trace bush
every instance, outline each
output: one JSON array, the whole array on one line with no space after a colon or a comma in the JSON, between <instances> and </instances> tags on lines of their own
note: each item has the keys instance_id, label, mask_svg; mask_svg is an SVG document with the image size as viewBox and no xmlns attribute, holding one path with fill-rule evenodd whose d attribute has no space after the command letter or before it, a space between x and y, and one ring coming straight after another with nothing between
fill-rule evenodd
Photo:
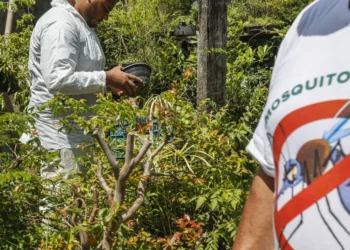
<instances>
[{"instance_id":1,"label":"bush","mask_svg":"<svg viewBox=\"0 0 350 250\"><path fill-rule=\"evenodd\" d=\"M97 30L107 56L107 68L123 63L144 61L153 67L150 92L145 96L134 101L122 97L116 102L111 95L99 96L99 102L91 108L95 115L88 121L78 115L89 108L81 101L76 101L61 95L47 104L57 113L70 107L72 113L70 117L87 132L98 130L108 143L108 134L111 129L128 121L128 131L152 142L151 150L155 150L162 142L167 141L161 152L153 158L150 176L145 177L145 165L149 160L143 160L133 167L127 182L123 202L110 207L108 194L97 174L101 170L108 186L113 188L118 181L108 159L97 140L88 145L83 146L93 151L93 160L84 158L79 160L91 167L85 178L46 180L40 177L40 169L49 164L57 167L57 154L44 151L36 138L26 145L19 144L18 137L25 131L30 132L31 117L24 112L1 113L0 123L1 145L8 150L0 152L0 206L3 211L0 218L0 249L32 248L45 249L71 249L78 245L77 234L86 232L89 246L95 249L104 238L104 231L118 221L113 236L113 249L162 249L166 247L177 249L229 249L235 236L244 202L258 164L249 157L245 150L265 103L276 49L286 30L295 16L308 1L231 1L229 9L229 20L227 55L227 106L219 109L207 99L207 104L213 107L212 112L201 112L201 107L195 107L196 77L196 55L195 40L178 41L169 33L180 20L196 25L197 8L190 9L191 1L134 0L125 5L119 3L108 20ZM20 32L7 37L0 37L0 60L4 63L0 70L12 79L10 83L18 84L17 103L24 109L28 100L28 75L26 70L28 43L32 26L26 24ZM267 25L272 23L281 25L280 35L260 46L245 43L240 40L245 26L255 24ZM154 141L147 133L152 123L140 124L135 123L137 117L156 118L162 131L161 137ZM133 217L124 221L120 219L140 197L143 205L136 210ZM145 142L135 140L134 154L140 151ZM139 194L139 183L147 181L147 192ZM113 146L126 147L126 141ZM51 186L61 187L52 193ZM61 121L66 126L70 127L71 122ZM89 216L95 213L92 221ZM45 211L38 207L46 207ZM120 164L126 163L121 159Z\"/></svg>"}]
</instances>

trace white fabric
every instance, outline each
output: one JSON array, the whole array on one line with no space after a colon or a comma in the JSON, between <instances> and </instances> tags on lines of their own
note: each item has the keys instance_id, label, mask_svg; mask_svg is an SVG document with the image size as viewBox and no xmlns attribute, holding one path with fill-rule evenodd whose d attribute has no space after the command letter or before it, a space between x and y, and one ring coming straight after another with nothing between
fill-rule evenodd
<instances>
[{"instance_id":1,"label":"white fabric","mask_svg":"<svg viewBox=\"0 0 350 250\"><path fill-rule=\"evenodd\" d=\"M85 99L88 105L93 105L96 101L96 97L94 93L105 92L106 76L103 70L105 65L105 56L103 52L99 41L95 33L86 23L80 14L65 0L55 0L51 2L52 8L39 19L35 27L30 41L29 70L31 77L31 96L29 108L36 108L52 98L59 92L70 96L78 100ZM91 139L90 135L84 136L81 131L69 134L65 131L57 131L60 127L58 120L64 116L54 117L49 110L40 113L40 117L35 119L40 141L45 148L54 150L64 148L74 148L79 144L87 141Z\"/></svg>"},{"instance_id":2,"label":"white fabric","mask_svg":"<svg viewBox=\"0 0 350 250\"><path fill-rule=\"evenodd\" d=\"M275 240L276 249L294 249L323 250L350 249L350 175L348 171L349 166L343 167L342 163L347 161L347 156L350 152L350 126L348 121L350 105L350 29L350 13L347 0L319 0L306 7L292 25L281 45L276 61L270 85L269 96L258 126L247 149L259 162L268 175L276 178L275 187L276 202L274 206ZM287 240L285 245L283 238Z\"/></svg>"},{"instance_id":3,"label":"white fabric","mask_svg":"<svg viewBox=\"0 0 350 250\"><path fill-rule=\"evenodd\" d=\"M60 157L60 167L58 168L55 167L50 164L48 164L43 168L40 171L41 176L45 178L51 178L56 177L60 175L65 179L69 179L73 178L77 176L76 174L81 173L85 175L87 170L85 166L78 163L76 159L80 157L88 155L87 154L87 152L82 150L81 148L65 148L58 150Z\"/></svg>"}]
</instances>

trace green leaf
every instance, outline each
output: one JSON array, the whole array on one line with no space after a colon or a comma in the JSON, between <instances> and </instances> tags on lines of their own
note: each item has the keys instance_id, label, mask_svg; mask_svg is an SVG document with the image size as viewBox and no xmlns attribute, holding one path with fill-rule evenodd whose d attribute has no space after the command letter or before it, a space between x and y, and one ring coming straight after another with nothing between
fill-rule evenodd
<instances>
[{"instance_id":1,"label":"green leaf","mask_svg":"<svg viewBox=\"0 0 350 250\"><path fill-rule=\"evenodd\" d=\"M102 219L107 216L108 212L108 209L107 208L103 208L99 210L98 214L98 218L101 219Z\"/></svg>"},{"instance_id":2,"label":"green leaf","mask_svg":"<svg viewBox=\"0 0 350 250\"><path fill-rule=\"evenodd\" d=\"M211 202L210 207L211 210L215 210L215 208L216 208L218 204L218 200L217 199L213 199Z\"/></svg>"},{"instance_id":3,"label":"green leaf","mask_svg":"<svg viewBox=\"0 0 350 250\"><path fill-rule=\"evenodd\" d=\"M196 206L196 210L197 210L203 205L206 200L206 197L202 196L198 198Z\"/></svg>"},{"instance_id":4,"label":"green leaf","mask_svg":"<svg viewBox=\"0 0 350 250\"><path fill-rule=\"evenodd\" d=\"M232 201L230 203L233 209L236 209L237 207L237 203L238 205L239 201L238 199L232 199Z\"/></svg>"}]
</instances>

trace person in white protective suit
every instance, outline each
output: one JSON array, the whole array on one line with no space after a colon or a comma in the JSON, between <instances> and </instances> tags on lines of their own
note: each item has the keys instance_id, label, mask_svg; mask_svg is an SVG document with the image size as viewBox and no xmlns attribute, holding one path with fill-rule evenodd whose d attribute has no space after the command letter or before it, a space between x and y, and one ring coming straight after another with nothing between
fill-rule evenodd
<instances>
[{"instance_id":1,"label":"person in white protective suit","mask_svg":"<svg viewBox=\"0 0 350 250\"><path fill-rule=\"evenodd\" d=\"M88 106L95 104L96 100L96 93L104 93L108 89L119 95L126 94L133 95L137 89L133 81L143 82L142 80L132 75L123 72L120 66L104 72L106 59L100 43L93 28L97 27L100 22L107 19L110 11L114 8L117 0L52 0L52 8L39 19L32 34L30 42L29 62L28 66L31 78L31 95L29 107L38 112L37 108L52 98L58 93L62 93L78 100L85 99ZM73 159L85 153L77 146L91 140L91 134L84 135L82 130L74 130L70 133L64 130L60 130L59 120L67 114L63 114L57 117L47 109L39 113L39 117L35 117L35 125L41 145L48 150L59 152L63 168L57 169L46 168L42 170L42 175L47 178L62 174L68 177L74 172L83 172L82 167ZM87 117L92 114L85 114Z\"/></svg>"}]
</instances>

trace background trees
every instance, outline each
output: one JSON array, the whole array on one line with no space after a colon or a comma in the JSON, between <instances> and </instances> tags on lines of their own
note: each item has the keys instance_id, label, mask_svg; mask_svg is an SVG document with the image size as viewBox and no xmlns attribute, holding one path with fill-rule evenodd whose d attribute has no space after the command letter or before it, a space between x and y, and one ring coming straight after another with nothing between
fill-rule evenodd
<instances>
[{"instance_id":1,"label":"background trees","mask_svg":"<svg viewBox=\"0 0 350 250\"><path fill-rule=\"evenodd\" d=\"M132 218L120 222L113 234L113 249L229 249L234 239L244 201L256 168L256 162L251 159L244 150L260 116L266 97L270 75L278 45L295 16L309 2L297 0L242 1L230 0L228 7L228 21L227 44L226 106L218 107L209 100L205 103L212 106L211 112L202 112L201 106L196 104L197 68L197 37L176 37L173 33L174 29L181 21L198 28L198 6L191 1L166 0L129 0L118 4L108 20L97 30L108 59L107 68L122 63L145 62L151 65L153 70L149 93L133 102L122 98L116 102L111 95L100 96L99 103L93 107L94 116L88 121L79 119L79 113L87 108L83 102L77 102L60 95L50 105L57 111L70 108L74 114L70 117L88 131L101 131L102 136L112 148L126 148L127 140L113 144L109 139L109 131L120 127L152 142L151 150L155 150L166 141L162 151L153 158L149 175L144 174L146 159L133 167L125 186L125 196L123 202L111 209L105 184L112 188L117 184L111 164L97 140L90 145L94 152L94 159L79 159L92 165L86 179L77 178L73 180L46 180L40 177L40 168L49 164L58 165L56 154L44 151L35 138L25 145L20 144L17 138L24 132L30 132L31 118L26 115L25 109L29 94L27 66L28 44L33 22L29 15L23 16L16 32L6 37L0 36L0 64L1 86L7 86L7 91L15 92L16 113L0 112L0 145L10 149L0 153L0 249L72 249L80 244L75 235L85 231L88 245L94 250L103 239L105 230L116 220L123 217L138 198L143 197L143 202ZM135 121L141 117L156 118L162 133L156 137L150 137L151 123L142 124ZM147 179L147 189L143 196L138 191L138 185ZM142 147L142 142L134 141L134 156ZM51 186L59 186L56 192L52 192ZM125 164L124 159L119 159L120 167ZM100 173L104 176L105 183L101 182ZM129 125L123 128L125 120Z\"/></svg>"}]
</instances>

